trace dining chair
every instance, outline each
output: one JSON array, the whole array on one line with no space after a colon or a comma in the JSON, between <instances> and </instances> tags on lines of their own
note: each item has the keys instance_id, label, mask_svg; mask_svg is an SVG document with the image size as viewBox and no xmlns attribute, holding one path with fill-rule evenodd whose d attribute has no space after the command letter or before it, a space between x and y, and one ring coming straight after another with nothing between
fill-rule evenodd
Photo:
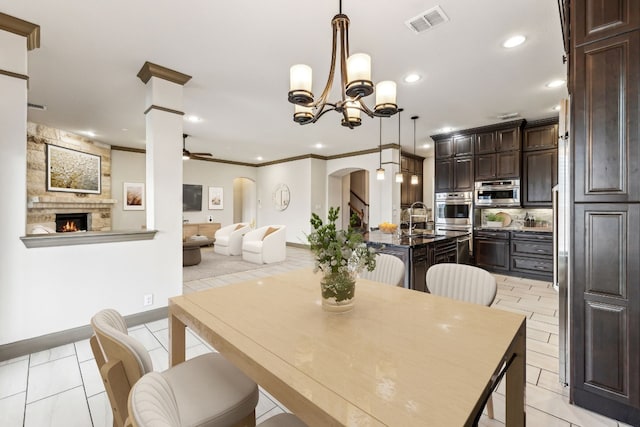
<instances>
[{"instance_id":1,"label":"dining chair","mask_svg":"<svg viewBox=\"0 0 640 427\"><path fill-rule=\"evenodd\" d=\"M257 385L220 354L211 352L188 360L158 374L170 385L177 404L183 409L180 413L180 426L245 426L250 427L255 426L255 409L259 396ZM131 389L144 375L154 371L149 353L139 341L128 335L125 320L115 309L105 309L96 314L90 321L95 335L89 340L113 411L114 426L123 427L128 416L127 400Z\"/></svg>"},{"instance_id":2,"label":"dining chair","mask_svg":"<svg viewBox=\"0 0 640 427\"><path fill-rule=\"evenodd\" d=\"M384 283L396 286L404 286L404 281L405 265L403 261L397 257L392 255L379 253L376 257L376 268L372 271L367 271L366 269L359 274L360 278Z\"/></svg>"},{"instance_id":3,"label":"dining chair","mask_svg":"<svg viewBox=\"0 0 640 427\"><path fill-rule=\"evenodd\" d=\"M492 304L497 293L497 286L494 276L487 271L477 267L468 265L451 263L442 263L431 266L427 271L426 276L426 282L427 290L432 294L462 301L488 306ZM494 419L493 403L492 398L490 393L486 403L488 418ZM491 382L495 381L494 377Z\"/></svg>"},{"instance_id":4,"label":"dining chair","mask_svg":"<svg viewBox=\"0 0 640 427\"><path fill-rule=\"evenodd\" d=\"M190 409L185 405L179 403L171 385L162 375L155 372L150 372L142 377L132 388L128 401L129 416L126 427L188 427L181 420L181 413ZM283 413L274 416L260 423L258 427L306 427L306 425L293 414Z\"/></svg>"}]
</instances>

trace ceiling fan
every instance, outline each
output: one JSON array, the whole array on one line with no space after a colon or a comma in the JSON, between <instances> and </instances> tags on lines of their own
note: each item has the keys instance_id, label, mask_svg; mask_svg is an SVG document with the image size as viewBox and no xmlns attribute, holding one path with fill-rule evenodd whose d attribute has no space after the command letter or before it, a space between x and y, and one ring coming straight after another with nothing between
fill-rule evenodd
<instances>
[{"instance_id":1,"label":"ceiling fan","mask_svg":"<svg viewBox=\"0 0 640 427\"><path fill-rule=\"evenodd\" d=\"M186 134L183 134L183 160L191 159L195 159L205 157L212 157L212 153L201 153L191 152L186 149L186 138L190 135Z\"/></svg>"}]
</instances>

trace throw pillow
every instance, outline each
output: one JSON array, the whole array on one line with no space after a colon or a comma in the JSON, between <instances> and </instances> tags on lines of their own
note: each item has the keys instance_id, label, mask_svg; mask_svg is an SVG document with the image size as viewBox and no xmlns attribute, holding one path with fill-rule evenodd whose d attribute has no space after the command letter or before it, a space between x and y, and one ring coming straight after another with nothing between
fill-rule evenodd
<instances>
[{"instance_id":1,"label":"throw pillow","mask_svg":"<svg viewBox=\"0 0 640 427\"><path fill-rule=\"evenodd\" d=\"M265 233L262 239L263 240L270 234L275 232L275 231L279 230L279 228L269 227Z\"/></svg>"},{"instance_id":2,"label":"throw pillow","mask_svg":"<svg viewBox=\"0 0 640 427\"><path fill-rule=\"evenodd\" d=\"M237 230L238 230L244 227L245 225L241 223L237 225L234 231Z\"/></svg>"}]
</instances>

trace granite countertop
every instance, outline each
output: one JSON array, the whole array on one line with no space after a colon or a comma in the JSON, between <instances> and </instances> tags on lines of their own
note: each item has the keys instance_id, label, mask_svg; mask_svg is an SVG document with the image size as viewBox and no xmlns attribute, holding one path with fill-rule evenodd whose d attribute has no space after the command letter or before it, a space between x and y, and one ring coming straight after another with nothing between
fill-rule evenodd
<instances>
[{"instance_id":1,"label":"granite countertop","mask_svg":"<svg viewBox=\"0 0 640 427\"><path fill-rule=\"evenodd\" d=\"M540 227L529 227L519 226L499 227L495 227L479 226L474 228L476 230L480 230L503 231L514 231L531 232L535 232L552 233L554 228L550 226Z\"/></svg>"},{"instance_id":2,"label":"granite countertop","mask_svg":"<svg viewBox=\"0 0 640 427\"><path fill-rule=\"evenodd\" d=\"M391 246L411 247L420 246L471 234L467 232L448 231L444 232L434 232L430 234L425 234L420 236L408 237L406 236L398 237L396 233L391 234L383 233L379 231L373 231L364 235L365 241L372 243L383 244Z\"/></svg>"}]
</instances>

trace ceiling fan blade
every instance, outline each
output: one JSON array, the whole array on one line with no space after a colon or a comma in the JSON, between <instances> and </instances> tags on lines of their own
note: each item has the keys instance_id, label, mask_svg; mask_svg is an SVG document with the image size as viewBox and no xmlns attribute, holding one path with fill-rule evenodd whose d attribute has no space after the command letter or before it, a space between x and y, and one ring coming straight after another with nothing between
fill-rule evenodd
<instances>
[{"instance_id":1,"label":"ceiling fan blade","mask_svg":"<svg viewBox=\"0 0 640 427\"><path fill-rule=\"evenodd\" d=\"M210 153L206 153L200 152L201 153L196 152L192 152L194 153L191 153L191 155L200 156L210 156L208 157L214 156Z\"/></svg>"}]
</instances>

